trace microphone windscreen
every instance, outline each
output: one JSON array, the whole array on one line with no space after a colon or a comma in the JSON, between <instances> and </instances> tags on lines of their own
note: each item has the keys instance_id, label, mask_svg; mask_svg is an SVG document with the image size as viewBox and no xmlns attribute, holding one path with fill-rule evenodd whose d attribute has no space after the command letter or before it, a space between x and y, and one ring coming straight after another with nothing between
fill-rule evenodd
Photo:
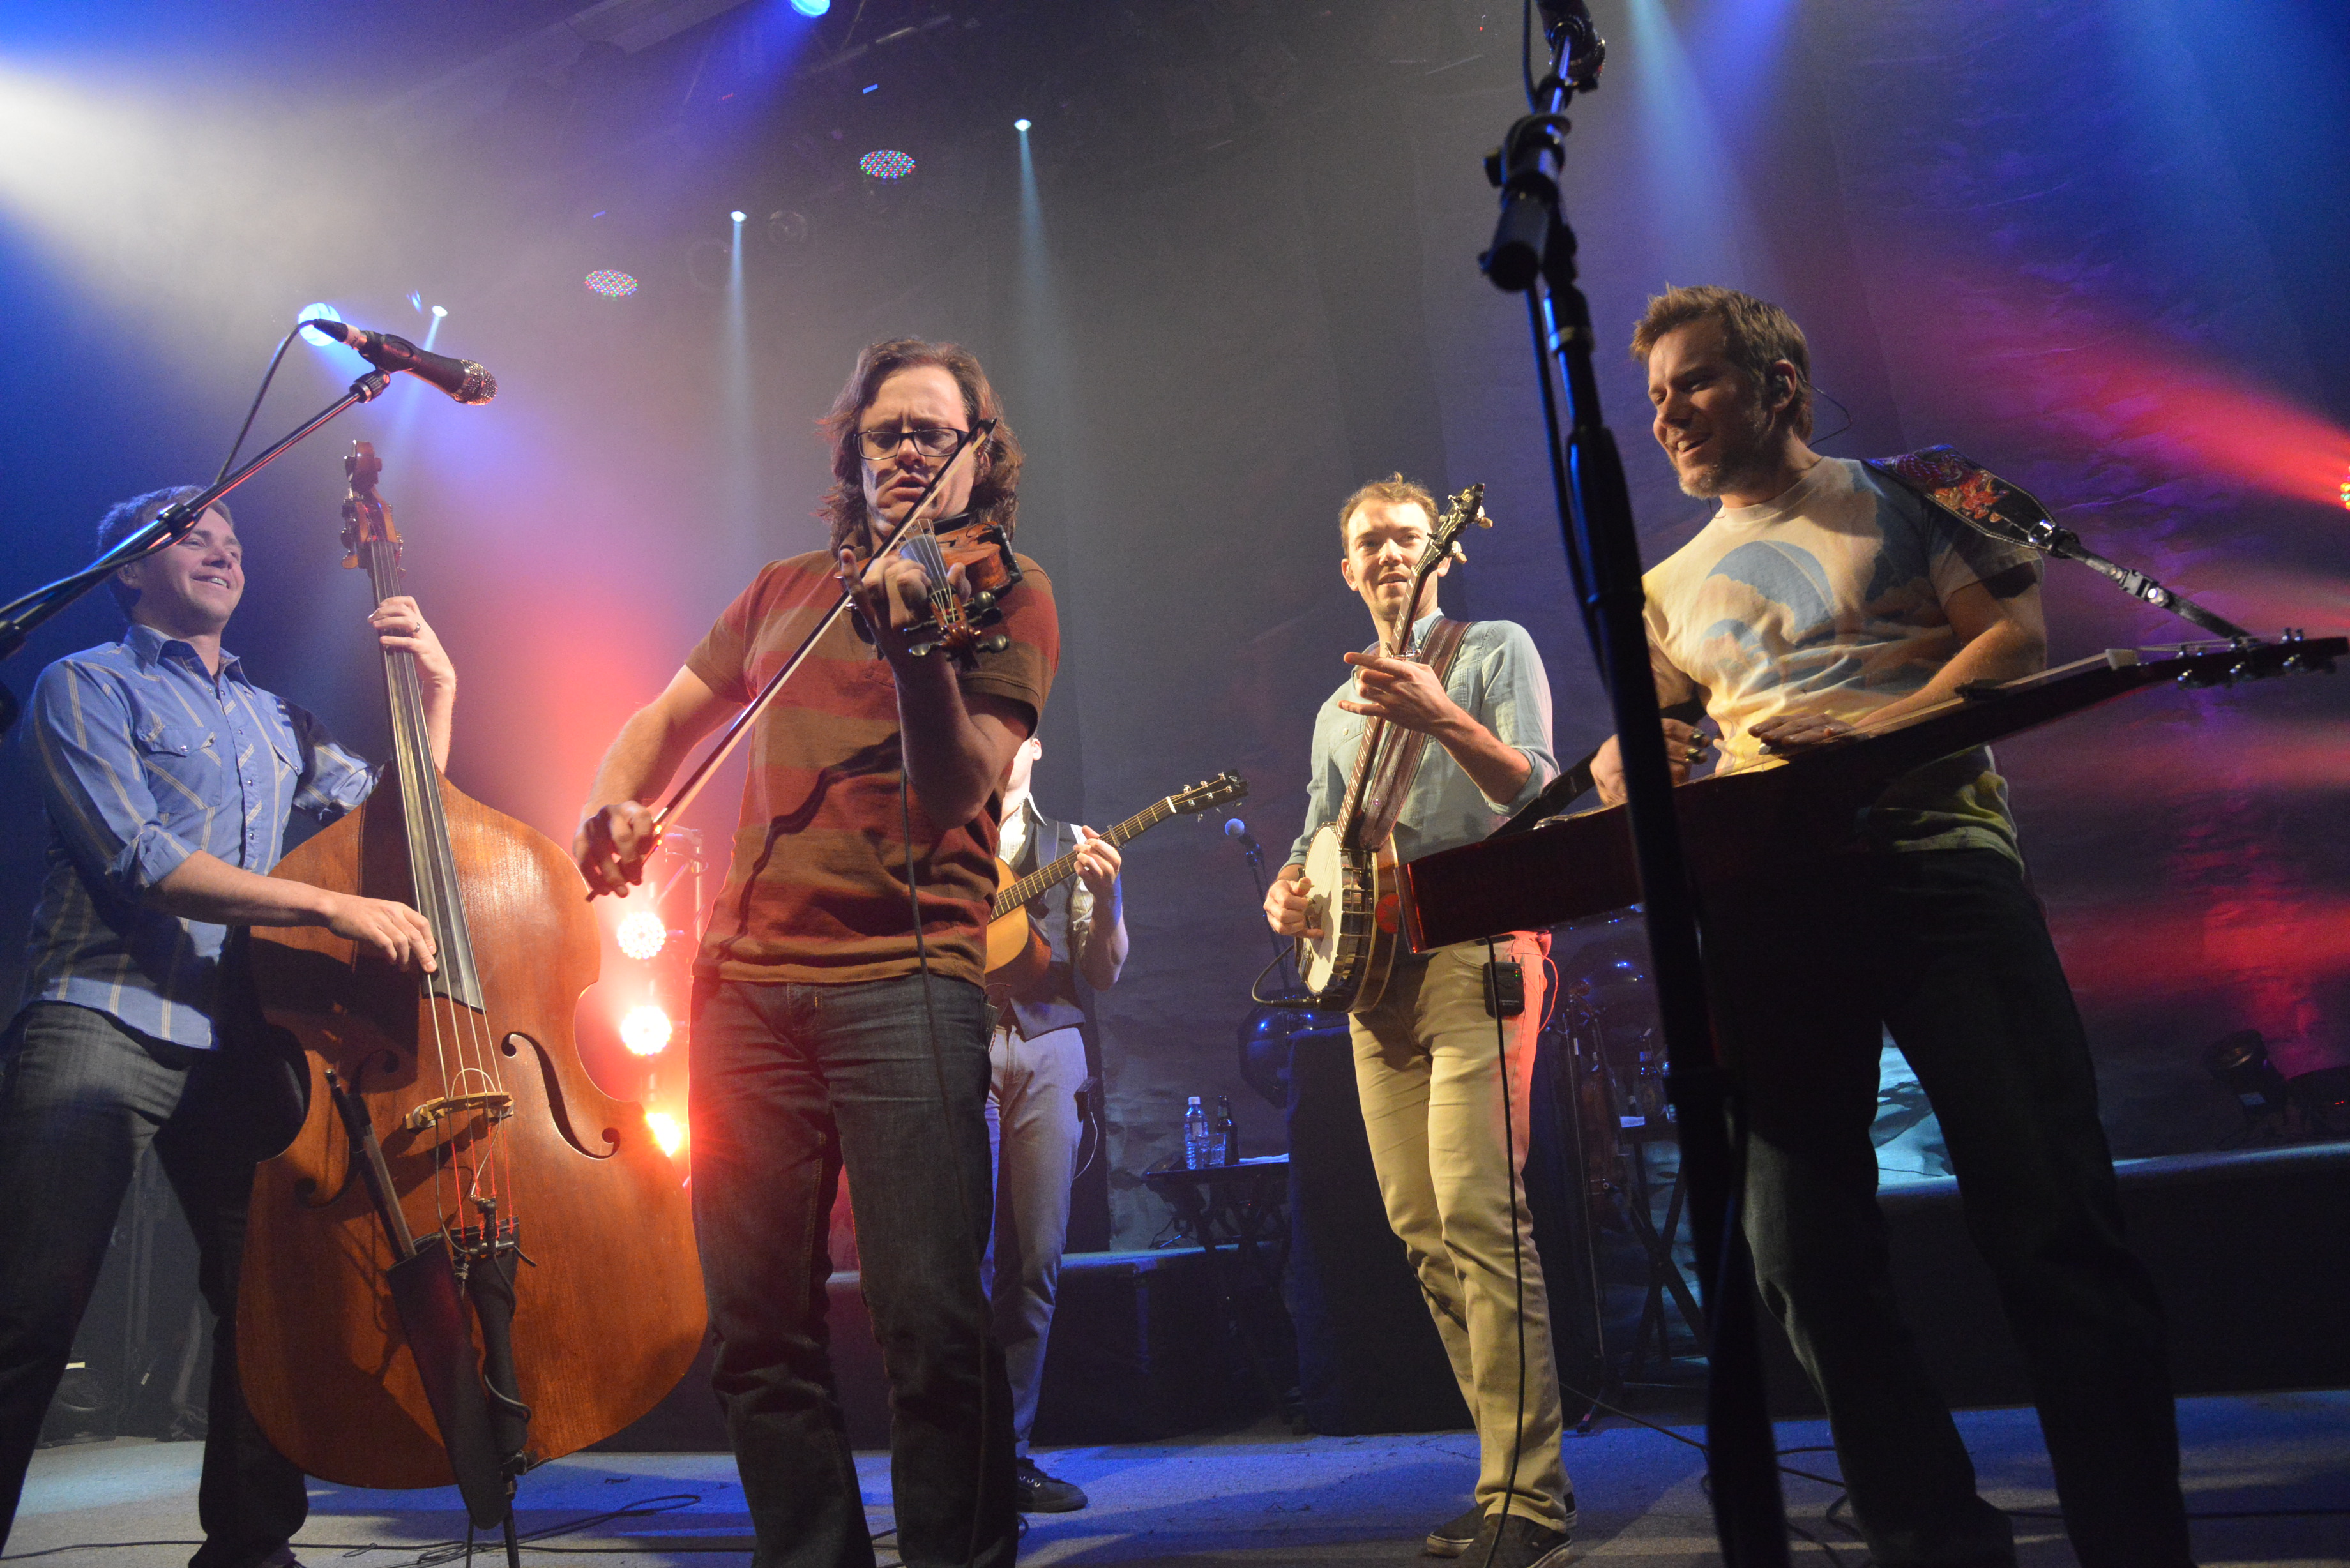
<instances>
[{"instance_id":1,"label":"microphone windscreen","mask_svg":"<svg viewBox=\"0 0 2350 1568\"><path fill-rule=\"evenodd\" d=\"M1227 837L1239 838L1246 834L1246 826L1243 820L1236 818L1229 818L1224 825L1223 833Z\"/></svg>"}]
</instances>

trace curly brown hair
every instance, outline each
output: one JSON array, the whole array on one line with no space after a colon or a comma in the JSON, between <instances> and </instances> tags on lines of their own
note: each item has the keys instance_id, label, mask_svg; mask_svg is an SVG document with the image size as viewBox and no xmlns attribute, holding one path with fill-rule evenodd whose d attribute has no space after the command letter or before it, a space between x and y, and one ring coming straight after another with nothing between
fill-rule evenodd
<instances>
[{"instance_id":1,"label":"curly brown hair","mask_svg":"<svg viewBox=\"0 0 2350 1568\"><path fill-rule=\"evenodd\" d=\"M1713 286L1668 286L1664 294L1650 298L1643 317L1636 325L1630 346L1631 358L1645 365L1657 342L1669 333L1700 321L1712 320L1722 325L1727 358L1765 389L1767 407L1770 367L1783 359L1794 364L1797 373L1793 400L1786 411L1790 430L1799 439L1808 439L1814 428L1814 395L1806 339L1801 328L1782 307L1742 292Z\"/></svg>"},{"instance_id":2,"label":"curly brown hair","mask_svg":"<svg viewBox=\"0 0 2350 1568\"><path fill-rule=\"evenodd\" d=\"M889 376L905 369L933 367L948 371L962 391L966 416L974 427L981 419L994 419L995 426L974 461L981 464L970 498L973 520L997 524L1011 536L1016 524L1018 479L1024 460L1023 449L978 358L961 346L905 337L868 345L819 427L832 447L834 483L826 494L818 514L829 523L833 551L865 536L868 515L863 493L863 461L858 441L858 421Z\"/></svg>"},{"instance_id":3,"label":"curly brown hair","mask_svg":"<svg viewBox=\"0 0 2350 1568\"><path fill-rule=\"evenodd\" d=\"M1421 508L1432 525L1440 515L1440 509L1432 493L1425 487L1397 472L1385 479L1365 483L1346 498L1341 506L1339 519L1342 542L1350 545L1349 525L1353 514L1364 504L1376 501L1392 505L1415 504Z\"/></svg>"}]
</instances>

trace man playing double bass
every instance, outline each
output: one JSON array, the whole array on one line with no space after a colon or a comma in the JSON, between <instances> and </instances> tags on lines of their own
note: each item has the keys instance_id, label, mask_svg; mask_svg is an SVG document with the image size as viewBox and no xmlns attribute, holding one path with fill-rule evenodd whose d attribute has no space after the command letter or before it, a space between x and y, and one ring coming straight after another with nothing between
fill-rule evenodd
<instances>
[{"instance_id":1,"label":"man playing double bass","mask_svg":"<svg viewBox=\"0 0 2350 1568\"><path fill-rule=\"evenodd\" d=\"M287 1542L307 1516L303 1476L271 1447L246 1409L236 1377L235 1303L253 1168L295 1128L267 1142L268 1121L215 1023L219 958L227 926L324 926L401 964L433 967L431 927L414 909L269 877L295 808L331 820L368 796L375 776L303 711L254 684L221 637L245 588L241 548L226 507L217 504L177 543L118 570L109 586L130 623L120 640L59 659L40 674L28 709L26 737L50 830L45 879L34 917L26 999L0 1045L0 1542L5 1544L30 1458L140 1156L152 1143L199 1242L201 1291L217 1315L199 1511L205 1535L192 1568L276 1568L294 1562ZM369 618L383 646L414 654L435 763L446 766L456 681L453 668L411 598L388 597ZM195 486L142 494L112 509L99 527L103 552Z\"/></svg>"},{"instance_id":2,"label":"man playing double bass","mask_svg":"<svg viewBox=\"0 0 2350 1568\"><path fill-rule=\"evenodd\" d=\"M1357 1076L1372 1158L1391 1226L1404 1243L1478 1432L1482 1461L1471 1507L1425 1538L1427 1552L1499 1568L1553 1568L1568 1561L1575 1511L1561 1457L1562 1408L1552 1356L1544 1286L1520 1178L1529 1142L1528 1098L1543 1002L1546 939L1523 931L1490 945L1477 941L1397 958L1381 997L1349 1019ZM1378 650L1344 655L1355 671L1325 703L1315 725L1305 829L1264 902L1268 922L1283 935L1308 934L1314 890L1303 874L1316 829L1338 816L1368 719L1430 737L1393 830L1399 858L1409 859L1482 838L1554 777L1548 683L1532 639L1515 623L1484 620L1463 630L1446 672ZM1407 621L1423 647L1437 628L1439 570L1408 607L1416 566L1436 524L1436 503L1427 490L1399 476L1363 486L1341 505L1342 576L1368 608L1382 645ZM1522 987L1522 1007L1489 1011L1489 972Z\"/></svg>"},{"instance_id":3,"label":"man playing double bass","mask_svg":"<svg viewBox=\"0 0 2350 1568\"><path fill-rule=\"evenodd\" d=\"M1871 1128L1884 1033L1908 1056L1940 1118L1971 1235L1991 1265L2029 1372L2068 1533L2084 1568L2185 1568L2190 1560L2160 1308L2148 1273L2127 1249L2085 1031L2036 899L2027 886L2003 782L1981 747L1929 764L1892 784L1840 844L1784 845L1771 871L1706 885L1707 963L1726 1050L1742 1084L1748 1145L1744 1216L1759 1284L1825 1404L1855 1516L1874 1561L1889 1568L1997 1567L2016 1562L2011 1521L1979 1496L1969 1455L1894 1306ZM1726 288L1675 288L1651 300L1631 344L1648 371L1655 432L1687 493L1721 504L1703 531L1645 576L1651 656L1659 700L1669 711L1702 705L1736 764L1829 744L1958 694L1964 683L2029 676L2045 662L2038 563L2030 550L1978 534L1863 462L1823 456L1808 447L1813 398L1804 334L1780 307ZM1669 752L1679 773L1703 746L1685 718L1667 717ZM1603 797L1622 798L1622 773L1612 739L1594 762Z\"/></svg>"},{"instance_id":4,"label":"man playing double bass","mask_svg":"<svg viewBox=\"0 0 2350 1568\"><path fill-rule=\"evenodd\" d=\"M1014 524L1021 452L978 360L956 347L900 338L867 348L824 423L832 443L831 548L769 564L723 614L660 697L630 719L603 760L576 848L592 888L614 892L635 878L653 841L650 803L697 741L755 695L850 584L862 631L839 619L751 730L744 802L728 877L700 952L691 1045L694 1217L718 1346L714 1376L765 1568L870 1568L874 1556L826 1346L827 1219L845 1168L858 1234L862 1283L893 1390L893 1490L900 1554L908 1561L999 1568L1016 1555L1011 1398L980 1282L991 1211L986 1119L991 1023L982 976L1003 782L1015 750L1035 729L1058 662L1058 628L1049 583L1034 563L1004 602L1003 647L961 666L944 651L916 654L904 629L929 613L922 571L878 549L943 472L933 515ZM998 422L958 464L952 459L985 419Z\"/></svg>"}]
</instances>

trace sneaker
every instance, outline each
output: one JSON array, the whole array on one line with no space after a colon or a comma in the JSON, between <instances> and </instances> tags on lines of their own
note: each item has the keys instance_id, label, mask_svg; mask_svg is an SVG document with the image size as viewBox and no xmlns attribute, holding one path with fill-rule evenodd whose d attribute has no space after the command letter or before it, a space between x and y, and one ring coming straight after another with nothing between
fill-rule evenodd
<instances>
[{"instance_id":1,"label":"sneaker","mask_svg":"<svg viewBox=\"0 0 2350 1568\"><path fill-rule=\"evenodd\" d=\"M1473 1503L1466 1511L1431 1532L1425 1539L1424 1551L1426 1555L1437 1558L1456 1558L1461 1556L1476 1539L1484 1522L1484 1511Z\"/></svg>"},{"instance_id":2,"label":"sneaker","mask_svg":"<svg viewBox=\"0 0 2350 1568\"><path fill-rule=\"evenodd\" d=\"M1025 1456L1016 1460L1016 1481L1019 1511L1023 1512L1062 1512L1080 1511L1088 1506L1087 1496L1075 1484L1049 1476Z\"/></svg>"},{"instance_id":3,"label":"sneaker","mask_svg":"<svg viewBox=\"0 0 2350 1568\"><path fill-rule=\"evenodd\" d=\"M1553 1531L1517 1515L1496 1515L1486 1520L1462 1557L1466 1568L1563 1568L1575 1558L1570 1532Z\"/></svg>"}]
</instances>

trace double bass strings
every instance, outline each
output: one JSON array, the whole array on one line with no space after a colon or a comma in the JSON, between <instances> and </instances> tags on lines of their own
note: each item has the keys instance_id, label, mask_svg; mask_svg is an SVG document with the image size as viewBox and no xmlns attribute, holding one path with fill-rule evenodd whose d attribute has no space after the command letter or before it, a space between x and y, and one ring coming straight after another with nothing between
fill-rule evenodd
<instances>
[{"instance_id":1,"label":"double bass strings","mask_svg":"<svg viewBox=\"0 0 2350 1568\"><path fill-rule=\"evenodd\" d=\"M439 810L438 775L424 720L421 682L411 653L395 649L386 657L395 749L402 776L402 804L419 905L432 927L439 958L438 983L425 976L419 989L429 1022L442 1098L475 1093L505 1094L460 894L444 811ZM458 1153L458 1139L439 1123L422 1131L432 1139L435 1210L452 1241L466 1228L465 1205L473 1202L485 1244L516 1222L495 1109L471 1113L485 1119L470 1161ZM380 541L369 545L369 575L379 601L400 592L395 545Z\"/></svg>"}]
</instances>

